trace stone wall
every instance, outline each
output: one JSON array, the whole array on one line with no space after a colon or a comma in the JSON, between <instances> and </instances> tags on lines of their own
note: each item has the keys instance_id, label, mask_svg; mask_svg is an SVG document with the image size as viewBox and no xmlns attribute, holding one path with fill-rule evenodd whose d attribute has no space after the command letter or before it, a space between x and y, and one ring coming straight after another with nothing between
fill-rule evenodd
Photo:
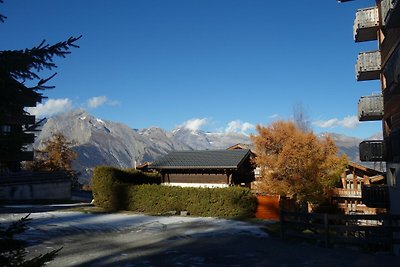
<instances>
[{"instance_id":1,"label":"stone wall","mask_svg":"<svg viewBox=\"0 0 400 267\"><path fill-rule=\"evenodd\" d=\"M34 201L47 200L45 201L60 200L71 200L71 179L62 173L37 173L33 174L23 173L19 175L16 174L0 177L0 202Z\"/></svg>"}]
</instances>

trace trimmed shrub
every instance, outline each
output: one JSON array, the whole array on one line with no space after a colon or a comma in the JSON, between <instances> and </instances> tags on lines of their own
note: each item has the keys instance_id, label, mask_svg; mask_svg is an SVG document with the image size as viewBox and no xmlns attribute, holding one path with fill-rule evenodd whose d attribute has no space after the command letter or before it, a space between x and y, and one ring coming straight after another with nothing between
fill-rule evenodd
<instances>
[{"instance_id":1,"label":"trimmed shrub","mask_svg":"<svg viewBox=\"0 0 400 267\"><path fill-rule=\"evenodd\" d=\"M155 214L162 214L171 211L188 211L190 215L196 216L217 217L253 217L257 206L257 199L249 189L240 187L218 188L187 188L153 185L140 185L138 186L129 186L128 198L129 198L127 209L133 211Z\"/></svg>"},{"instance_id":2,"label":"trimmed shrub","mask_svg":"<svg viewBox=\"0 0 400 267\"><path fill-rule=\"evenodd\" d=\"M119 210L123 209L127 206L126 202L128 199L127 195L128 185L153 184L160 184L160 176L157 174L149 173L145 173L135 170L122 170L114 167L104 166L99 166L94 169L92 179L92 183L91 185L95 204L106 209L115 210Z\"/></svg>"},{"instance_id":3,"label":"trimmed shrub","mask_svg":"<svg viewBox=\"0 0 400 267\"><path fill-rule=\"evenodd\" d=\"M248 188L239 187L217 188L185 188L159 185L160 181L160 175L151 173L145 173L135 170L122 170L112 167L101 166L94 169L92 181L92 191L96 205L109 210L127 210L152 214L165 214L172 211L188 211L189 214L194 216L217 217L254 217L257 205L257 199Z\"/></svg>"}]
</instances>

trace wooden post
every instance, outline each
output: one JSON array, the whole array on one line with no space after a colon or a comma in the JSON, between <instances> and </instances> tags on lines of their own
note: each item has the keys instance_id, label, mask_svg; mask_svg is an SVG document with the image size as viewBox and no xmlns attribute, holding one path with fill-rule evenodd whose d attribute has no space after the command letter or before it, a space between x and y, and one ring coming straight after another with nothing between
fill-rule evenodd
<instances>
[{"instance_id":1,"label":"wooden post","mask_svg":"<svg viewBox=\"0 0 400 267\"><path fill-rule=\"evenodd\" d=\"M329 246L329 225L328 214L326 213L324 213L324 221L325 237L325 247L328 248Z\"/></svg>"}]
</instances>

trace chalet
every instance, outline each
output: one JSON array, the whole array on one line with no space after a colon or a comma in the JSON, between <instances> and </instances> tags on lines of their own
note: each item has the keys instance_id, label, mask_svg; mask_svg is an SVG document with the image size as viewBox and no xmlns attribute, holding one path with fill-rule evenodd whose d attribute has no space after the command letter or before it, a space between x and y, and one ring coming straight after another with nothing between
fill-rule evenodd
<instances>
[{"instance_id":1,"label":"chalet","mask_svg":"<svg viewBox=\"0 0 400 267\"><path fill-rule=\"evenodd\" d=\"M332 196L333 203L337 204L338 208L344 211L345 214L372 214L381 213L387 211L383 208L378 208L368 207L365 202L365 196L362 196L362 188L372 185L384 184L384 176L382 172L375 170L353 162L349 162L348 166L341 176L341 183L342 187L334 189Z\"/></svg>"},{"instance_id":2,"label":"chalet","mask_svg":"<svg viewBox=\"0 0 400 267\"><path fill-rule=\"evenodd\" d=\"M170 153L151 164L150 168L159 172L162 177L162 183L166 185L170 185L196 187L225 187L237 185L250 187L250 183L254 180L254 169L251 163L251 153L249 149L236 149L232 150L215 150L193 151L176 151Z\"/></svg>"}]
</instances>

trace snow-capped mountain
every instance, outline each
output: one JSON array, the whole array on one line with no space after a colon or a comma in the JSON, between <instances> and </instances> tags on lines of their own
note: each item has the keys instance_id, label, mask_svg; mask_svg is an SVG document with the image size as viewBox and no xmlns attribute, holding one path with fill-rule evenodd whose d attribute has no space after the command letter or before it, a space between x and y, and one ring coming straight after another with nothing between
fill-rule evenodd
<instances>
[{"instance_id":1,"label":"snow-capped mountain","mask_svg":"<svg viewBox=\"0 0 400 267\"><path fill-rule=\"evenodd\" d=\"M123 168L127 168L148 161L153 161L157 158L171 151L181 150L223 149L237 143L250 142L249 137L243 134L229 133L207 133L199 131L194 131L183 128L178 128L170 132L157 127L153 127L145 129L135 130L123 124L99 119L82 110L74 110L58 115L47 120L35 141L35 147L40 147L44 141L50 139L53 134L57 132L63 133L67 139L73 141L73 149L78 153L78 157L75 161L73 165L76 170L80 171L82 175L81 182L86 182L91 174L93 167L100 165L109 165Z\"/></svg>"},{"instance_id":2,"label":"snow-capped mountain","mask_svg":"<svg viewBox=\"0 0 400 267\"><path fill-rule=\"evenodd\" d=\"M79 154L73 165L76 170L82 172L81 182L87 183L93 167L100 165L109 165L124 168L132 167L147 161L153 161L159 157L166 154L171 151L184 150L225 149L237 143L252 144L249 136L239 133L226 132L214 133L198 131L194 131L186 128L177 128L170 132L157 127L137 130L120 123L98 119L83 110L73 110L48 119L35 141L35 147L40 147L43 141L48 140L54 133L59 132L63 133L67 139L73 141L73 149ZM341 152L347 154L350 160L358 161L358 145L362 140L357 138L331 133L327 133L334 139Z\"/></svg>"}]
</instances>

